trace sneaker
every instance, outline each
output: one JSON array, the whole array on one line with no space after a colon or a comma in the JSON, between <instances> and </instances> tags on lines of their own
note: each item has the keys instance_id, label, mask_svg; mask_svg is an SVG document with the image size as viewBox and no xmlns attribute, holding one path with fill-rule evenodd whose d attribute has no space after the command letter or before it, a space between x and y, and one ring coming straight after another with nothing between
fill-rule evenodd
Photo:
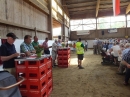
<instances>
[{"instance_id":1,"label":"sneaker","mask_svg":"<svg viewBox=\"0 0 130 97\"><path fill-rule=\"evenodd\" d=\"M79 69L84 69L84 67L80 66L79 65Z\"/></svg>"}]
</instances>

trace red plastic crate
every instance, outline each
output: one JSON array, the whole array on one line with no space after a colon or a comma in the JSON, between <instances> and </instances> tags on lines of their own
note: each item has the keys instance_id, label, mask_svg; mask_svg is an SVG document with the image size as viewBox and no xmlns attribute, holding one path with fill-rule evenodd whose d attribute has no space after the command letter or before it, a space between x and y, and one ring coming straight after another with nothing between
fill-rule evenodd
<instances>
[{"instance_id":1,"label":"red plastic crate","mask_svg":"<svg viewBox=\"0 0 130 97\"><path fill-rule=\"evenodd\" d=\"M16 75L17 79L19 76L25 77L23 78L27 78L27 61L15 61Z\"/></svg>"},{"instance_id":2,"label":"red plastic crate","mask_svg":"<svg viewBox=\"0 0 130 97\"><path fill-rule=\"evenodd\" d=\"M23 97L47 97L47 85L40 91L32 91L22 90L20 91L22 96Z\"/></svg>"},{"instance_id":3,"label":"red plastic crate","mask_svg":"<svg viewBox=\"0 0 130 97\"><path fill-rule=\"evenodd\" d=\"M27 79L19 85L19 89L22 90L29 90L28 84L28 80Z\"/></svg>"},{"instance_id":4,"label":"red plastic crate","mask_svg":"<svg viewBox=\"0 0 130 97\"><path fill-rule=\"evenodd\" d=\"M27 77L28 73L28 71L26 67L22 66L18 67L20 66L16 67L16 77L19 78L17 77L21 76L27 79L28 79L28 75Z\"/></svg>"},{"instance_id":5,"label":"red plastic crate","mask_svg":"<svg viewBox=\"0 0 130 97\"><path fill-rule=\"evenodd\" d=\"M48 97L49 97L50 93L51 95L52 89L52 80L50 80L47 85L47 87Z\"/></svg>"},{"instance_id":6,"label":"red plastic crate","mask_svg":"<svg viewBox=\"0 0 130 97\"><path fill-rule=\"evenodd\" d=\"M45 57L44 59L40 60L40 64L43 65L47 63L47 61Z\"/></svg>"},{"instance_id":7,"label":"red plastic crate","mask_svg":"<svg viewBox=\"0 0 130 97\"><path fill-rule=\"evenodd\" d=\"M58 61L58 65L62 63L64 63L66 64L70 63L70 58L68 59L59 59Z\"/></svg>"},{"instance_id":8,"label":"red plastic crate","mask_svg":"<svg viewBox=\"0 0 130 97\"><path fill-rule=\"evenodd\" d=\"M46 65L46 68L47 72L51 70L52 68L52 61L48 61Z\"/></svg>"},{"instance_id":9,"label":"red plastic crate","mask_svg":"<svg viewBox=\"0 0 130 97\"><path fill-rule=\"evenodd\" d=\"M48 73L47 71L47 82L49 82L52 78L52 71L51 69Z\"/></svg>"},{"instance_id":10,"label":"red plastic crate","mask_svg":"<svg viewBox=\"0 0 130 97\"><path fill-rule=\"evenodd\" d=\"M27 79L19 85L19 89L22 90L30 90L34 91L32 90L39 91L41 90L46 86L47 82L46 76L47 75L43 76L41 80L37 79L28 79L30 80Z\"/></svg>"},{"instance_id":11,"label":"red plastic crate","mask_svg":"<svg viewBox=\"0 0 130 97\"><path fill-rule=\"evenodd\" d=\"M68 55L70 53L68 49L63 49L62 53L65 55Z\"/></svg>"},{"instance_id":12,"label":"red plastic crate","mask_svg":"<svg viewBox=\"0 0 130 97\"><path fill-rule=\"evenodd\" d=\"M41 90L46 86L47 82L46 76L44 76L41 80L37 79L33 80L35 79L30 79L28 80L29 90L30 90L34 91L32 90L37 91L39 90L40 91Z\"/></svg>"},{"instance_id":13,"label":"red plastic crate","mask_svg":"<svg viewBox=\"0 0 130 97\"><path fill-rule=\"evenodd\" d=\"M58 55L62 55L62 49L58 49Z\"/></svg>"},{"instance_id":14,"label":"red plastic crate","mask_svg":"<svg viewBox=\"0 0 130 97\"><path fill-rule=\"evenodd\" d=\"M64 49L59 49L58 51L58 55L66 55L70 54L70 49L68 48Z\"/></svg>"},{"instance_id":15,"label":"red plastic crate","mask_svg":"<svg viewBox=\"0 0 130 97\"><path fill-rule=\"evenodd\" d=\"M27 61L15 61L15 67L18 68L23 67L27 67L27 63L28 65Z\"/></svg>"},{"instance_id":16,"label":"red plastic crate","mask_svg":"<svg viewBox=\"0 0 130 97\"><path fill-rule=\"evenodd\" d=\"M22 97L30 97L28 95L28 91L26 90L20 90Z\"/></svg>"},{"instance_id":17,"label":"red plastic crate","mask_svg":"<svg viewBox=\"0 0 130 97\"><path fill-rule=\"evenodd\" d=\"M27 63L27 67L38 67L42 65L40 62L41 61L28 61Z\"/></svg>"},{"instance_id":18,"label":"red plastic crate","mask_svg":"<svg viewBox=\"0 0 130 97\"><path fill-rule=\"evenodd\" d=\"M48 97L47 94L47 86L46 84L45 88L42 89L41 97Z\"/></svg>"},{"instance_id":19,"label":"red plastic crate","mask_svg":"<svg viewBox=\"0 0 130 97\"><path fill-rule=\"evenodd\" d=\"M64 59L68 60L70 58L70 54L66 55L58 55L58 59L57 57L58 60Z\"/></svg>"},{"instance_id":20,"label":"red plastic crate","mask_svg":"<svg viewBox=\"0 0 130 97\"><path fill-rule=\"evenodd\" d=\"M46 86L40 91L29 91L28 96L29 97L47 97L47 88L46 87L48 86Z\"/></svg>"},{"instance_id":21,"label":"red plastic crate","mask_svg":"<svg viewBox=\"0 0 130 97\"><path fill-rule=\"evenodd\" d=\"M66 64L62 63L59 65L57 66L63 68L68 68L70 65L70 63Z\"/></svg>"},{"instance_id":22,"label":"red plastic crate","mask_svg":"<svg viewBox=\"0 0 130 97\"><path fill-rule=\"evenodd\" d=\"M27 61L27 67L38 67L43 65L46 64L47 60L45 57L44 59L37 61L39 60L35 61Z\"/></svg>"},{"instance_id":23,"label":"red plastic crate","mask_svg":"<svg viewBox=\"0 0 130 97\"><path fill-rule=\"evenodd\" d=\"M66 60L58 60L58 67L67 68L69 67L70 63L70 59Z\"/></svg>"},{"instance_id":24,"label":"red plastic crate","mask_svg":"<svg viewBox=\"0 0 130 97\"><path fill-rule=\"evenodd\" d=\"M38 79L42 78L45 74L46 76L46 65L45 64L39 67L28 67L28 79Z\"/></svg>"}]
</instances>

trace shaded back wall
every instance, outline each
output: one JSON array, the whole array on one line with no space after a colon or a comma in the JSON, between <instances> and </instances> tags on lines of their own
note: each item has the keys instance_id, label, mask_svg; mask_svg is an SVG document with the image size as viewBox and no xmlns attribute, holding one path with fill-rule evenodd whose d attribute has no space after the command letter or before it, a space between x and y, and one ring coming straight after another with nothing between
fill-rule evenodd
<instances>
[{"instance_id":1,"label":"shaded back wall","mask_svg":"<svg viewBox=\"0 0 130 97\"><path fill-rule=\"evenodd\" d=\"M94 30L90 30L90 34L88 35L77 35L77 31L71 31L70 34L70 40L77 40L79 37L83 39L84 40L92 40L96 38L104 39L109 38L125 38L126 34L126 28L118 28L116 33L108 33L108 29L97 30L97 32ZM130 28L127 28L127 32L129 37L130 37ZM102 31L104 31L104 35L102 35Z\"/></svg>"}]
</instances>

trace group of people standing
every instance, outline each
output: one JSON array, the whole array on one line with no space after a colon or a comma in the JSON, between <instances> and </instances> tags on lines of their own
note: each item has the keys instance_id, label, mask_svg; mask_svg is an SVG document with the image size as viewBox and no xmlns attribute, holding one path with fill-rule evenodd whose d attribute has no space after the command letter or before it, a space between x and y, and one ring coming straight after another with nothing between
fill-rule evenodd
<instances>
[{"instance_id":1,"label":"group of people standing","mask_svg":"<svg viewBox=\"0 0 130 97\"><path fill-rule=\"evenodd\" d=\"M51 58L56 59L56 54L58 45L59 46L61 46L60 41L61 40L57 41L56 39L52 46L48 46L48 38L45 38L45 41L40 45L38 41L38 37L36 36L34 36L34 40L32 43L32 36L28 35L26 35L24 36L24 40L22 44L20 46L20 53L17 52L14 44L15 40L18 38L15 34L11 32L12 33L8 33L7 36L6 34L7 40L5 43L1 45L0 50L0 54L3 66L3 69L10 72L11 74L15 75L15 63L14 59L18 58L20 56L24 57L28 57L34 54L36 54L36 49L34 48L38 47L42 49L43 49L45 55L46 54L50 54L50 52L49 48L53 47L52 48L52 55L53 57ZM55 44L56 42L57 46Z\"/></svg>"}]
</instances>

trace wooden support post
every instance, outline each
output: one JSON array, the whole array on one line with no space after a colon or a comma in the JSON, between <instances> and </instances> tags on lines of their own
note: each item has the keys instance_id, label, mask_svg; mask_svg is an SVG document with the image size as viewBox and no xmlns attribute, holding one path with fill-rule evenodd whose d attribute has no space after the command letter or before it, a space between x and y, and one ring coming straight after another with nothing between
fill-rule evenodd
<instances>
[{"instance_id":1,"label":"wooden support post","mask_svg":"<svg viewBox=\"0 0 130 97\"><path fill-rule=\"evenodd\" d=\"M34 28L35 32L35 36L37 36L37 28L36 27Z\"/></svg>"},{"instance_id":2,"label":"wooden support post","mask_svg":"<svg viewBox=\"0 0 130 97\"><path fill-rule=\"evenodd\" d=\"M98 14L100 4L100 0L97 0L96 11L96 16L97 18Z\"/></svg>"},{"instance_id":3,"label":"wooden support post","mask_svg":"<svg viewBox=\"0 0 130 97\"><path fill-rule=\"evenodd\" d=\"M51 41L52 39L52 35L53 31L52 28L53 30L52 19L52 0L48 0L48 2L49 6L48 4L49 10L48 23L48 30L50 31L49 38Z\"/></svg>"},{"instance_id":4,"label":"wooden support post","mask_svg":"<svg viewBox=\"0 0 130 97\"><path fill-rule=\"evenodd\" d=\"M126 19L126 27L125 32L125 36L128 36L127 29L127 14L125 15Z\"/></svg>"},{"instance_id":5,"label":"wooden support post","mask_svg":"<svg viewBox=\"0 0 130 97\"><path fill-rule=\"evenodd\" d=\"M128 14L130 10L130 4L129 4L126 9L126 14Z\"/></svg>"},{"instance_id":6,"label":"wooden support post","mask_svg":"<svg viewBox=\"0 0 130 97\"><path fill-rule=\"evenodd\" d=\"M62 37L65 42L65 26L64 22L65 24L65 19L63 18L62 30L63 32L62 33Z\"/></svg>"},{"instance_id":7,"label":"wooden support post","mask_svg":"<svg viewBox=\"0 0 130 97\"><path fill-rule=\"evenodd\" d=\"M97 26L97 16L96 19L96 29L95 34L95 38L98 38Z\"/></svg>"}]
</instances>

